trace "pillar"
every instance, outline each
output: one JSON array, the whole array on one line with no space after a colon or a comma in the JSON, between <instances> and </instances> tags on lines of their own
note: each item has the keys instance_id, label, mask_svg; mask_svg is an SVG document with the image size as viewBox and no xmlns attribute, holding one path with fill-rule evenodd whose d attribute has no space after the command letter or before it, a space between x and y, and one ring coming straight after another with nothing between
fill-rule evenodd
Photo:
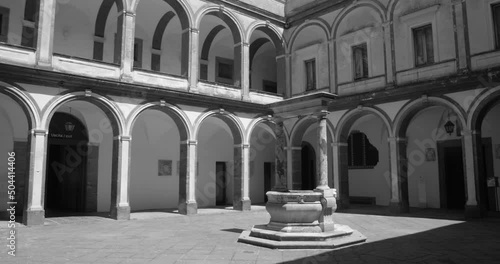
<instances>
[{"instance_id":1,"label":"pillar","mask_svg":"<svg viewBox=\"0 0 500 264\"><path fill-rule=\"evenodd\" d=\"M23 224L27 226L43 225L45 216L44 207L44 202L45 168L47 152L47 138L48 132L45 130L39 130L33 129L30 133L29 142L30 146L29 169L25 183L28 186L25 189L25 198L23 218Z\"/></svg>"},{"instance_id":2,"label":"pillar","mask_svg":"<svg viewBox=\"0 0 500 264\"><path fill-rule=\"evenodd\" d=\"M189 72L188 76L189 86L189 91L196 92L198 83L199 75L199 30L195 28L190 28L183 34L190 34L189 41L189 47L190 49L188 54L189 58L188 57L189 63Z\"/></svg>"},{"instance_id":3,"label":"pillar","mask_svg":"<svg viewBox=\"0 0 500 264\"><path fill-rule=\"evenodd\" d=\"M390 87L395 85L394 84L395 74L395 69L394 65L395 61L393 57L394 51L394 40L393 35L391 32L392 23L391 22L387 22L383 24L384 49L385 56L386 74L386 79L387 83L386 85Z\"/></svg>"},{"instance_id":4,"label":"pillar","mask_svg":"<svg viewBox=\"0 0 500 264\"><path fill-rule=\"evenodd\" d=\"M242 94L242 99L245 100L250 100L249 94L250 88L250 63L249 61L250 57L249 44L244 42L242 44L241 68L241 72Z\"/></svg>"},{"instance_id":5,"label":"pillar","mask_svg":"<svg viewBox=\"0 0 500 264\"><path fill-rule=\"evenodd\" d=\"M273 187L273 191L288 191L287 186L287 162L286 141L286 137L284 129L284 125L282 121L278 121L280 122L276 122L275 129L276 142L275 147L275 162L276 166L275 181L275 186Z\"/></svg>"},{"instance_id":6,"label":"pillar","mask_svg":"<svg viewBox=\"0 0 500 264\"><path fill-rule=\"evenodd\" d=\"M286 63L286 84L284 94L285 98L291 98L292 96L292 79L292 62L290 53L285 55Z\"/></svg>"},{"instance_id":7,"label":"pillar","mask_svg":"<svg viewBox=\"0 0 500 264\"><path fill-rule=\"evenodd\" d=\"M466 20L464 17L464 10L465 6L462 0L452 0L453 14L453 20L455 31L455 42L457 62L457 71L463 71L469 68L467 49L468 50L466 42L467 35L466 28Z\"/></svg>"},{"instance_id":8,"label":"pillar","mask_svg":"<svg viewBox=\"0 0 500 264\"><path fill-rule=\"evenodd\" d=\"M119 136L114 138L113 147L112 181L111 200L111 218L118 220L130 220L129 192L129 182L130 160L130 156L131 136Z\"/></svg>"},{"instance_id":9,"label":"pillar","mask_svg":"<svg viewBox=\"0 0 500 264\"><path fill-rule=\"evenodd\" d=\"M135 31L135 14L128 12L123 11L119 16L118 22L122 23L122 27L118 30L117 34L117 38L121 40L121 80L131 82L133 78L132 74L134 59L134 53Z\"/></svg>"},{"instance_id":10,"label":"pillar","mask_svg":"<svg viewBox=\"0 0 500 264\"><path fill-rule=\"evenodd\" d=\"M291 156L289 160L291 161L291 166L292 187L294 190L298 190L302 189L302 149L301 147L297 147L292 146L290 149Z\"/></svg>"},{"instance_id":11,"label":"pillar","mask_svg":"<svg viewBox=\"0 0 500 264\"><path fill-rule=\"evenodd\" d=\"M467 197L465 208L465 216L468 218L474 218L481 217L481 210L480 205L478 202L478 193L481 193L481 187L477 184L480 180L481 174L479 170L479 164L484 164L482 161L483 157L482 150L481 132L477 131L464 130L462 131L463 135L462 139L464 158L464 163L466 179Z\"/></svg>"},{"instance_id":12,"label":"pillar","mask_svg":"<svg viewBox=\"0 0 500 264\"><path fill-rule=\"evenodd\" d=\"M388 181L390 181L391 187L391 192L390 211L394 213L409 213L408 175L407 144L407 138L397 138L393 137L388 139L389 144L390 166L390 175Z\"/></svg>"},{"instance_id":13,"label":"pillar","mask_svg":"<svg viewBox=\"0 0 500 264\"><path fill-rule=\"evenodd\" d=\"M55 18L56 8L56 0L40 0L40 7L38 19L37 40L37 49L36 53L37 61L37 66L40 68L51 68L52 66L53 43L54 37Z\"/></svg>"},{"instance_id":14,"label":"pillar","mask_svg":"<svg viewBox=\"0 0 500 264\"><path fill-rule=\"evenodd\" d=\"M195 194L196 190L197 148L197 141L186 141L181 143L180 149L179 176L180 176L179 183L179 203L178 205L179 213L186 215L191 215L197 213L197 204Z\"/></svg>"},{"instance_id":15,"label":"pillar","mask_svg":"<svg viewBox=\"0 0 500 264\"><path fill-rule=\"evenodd\" d=\"M234 150L234 181L233 202L233 206L234 210L247 211L251 210L251 202L249 196L249 144L242 144L240 145L235 145Z\"/></svg>"},{"instance_id":16,"label":"pillar","mask_svg":"<svg viewBox=\"0 0 500 264\"><path fill-rule=\"evenodd\" d=\"M337 206L342 209L347 209L350 205L349 191L348 164L348 144L344 142L332 142L333 149L332 151L333 155L334 185L338 192L337 201Z\"/></svg>"},{"instance_id":17,"label":"pillar","mask_svg":"<svg viewBox=\"0 0 500 264\"><path fill-rule=\"evenodd\" d=\"M319 155L317 161L317 178L318 182L317 185L316 190L326 190L330 189L328 185L328 155L327 120L327 116L328 112L324 111L318 117L318 128L317 130Z\"/></svg>"}]
</instances>

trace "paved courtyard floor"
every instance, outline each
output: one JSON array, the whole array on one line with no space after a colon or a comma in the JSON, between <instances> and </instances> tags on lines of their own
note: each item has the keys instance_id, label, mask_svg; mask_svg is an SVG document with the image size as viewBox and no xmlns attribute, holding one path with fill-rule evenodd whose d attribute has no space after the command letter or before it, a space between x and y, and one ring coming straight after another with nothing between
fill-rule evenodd
<instances>
[{"instance_id":1,"label":"paved courtyard floor","mask_svg":"<svg viewBox=\"0 0 500 264\"><path fill-rule=\"evenodd\" d=\"M33 227L17 226L17 245L16 256L12 257L7 254L7 222L0 222L0 235L4 244L0 263L180 263L384 263L500 263L500 218L494 217L471 221L463 221L460 212L450 212L434 210L413 210L411 214L400 216L385 215L385 208L358 208L335 214L335 222L348 225L364 234L368 239L366 243L334 250L274 250L238 243L237 239L242 230L249 229L252 225L268 223L269 217L262 207L256 207L250 212L238 212L221 209L202 209L197 216L184 216L169 212L145 212L133 213L131 221L117 221L98 216L47 218L44 226Z\"/></svg>"}]
</instances>

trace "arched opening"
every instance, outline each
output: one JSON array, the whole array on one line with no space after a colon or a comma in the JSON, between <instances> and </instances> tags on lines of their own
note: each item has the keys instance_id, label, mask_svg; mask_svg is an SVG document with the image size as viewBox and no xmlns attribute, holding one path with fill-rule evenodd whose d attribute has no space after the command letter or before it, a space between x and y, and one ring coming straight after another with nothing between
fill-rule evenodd
<instances>
[{"instance_id":1,"label":"arched opening","mask_svg":"<svg viewBox=\"0 0 500 264\"><path fill-rule=\"evenodd\" d=\"M301 190L313 190L317 186L316 175L316 157L315 148L308 142L302 142L301 156L302 172L302 186Z\"/></svg>"},{"instance_id":2,"label":"arched opening","mask_svg":"<svg viewBox=\"0 0 500 264\"><path fill-rule=\"evenodd\" d=\"M54 34L54 45L53 50L54 54L106 62L111 63L120 64L121 60L121 53L123 14L119 14L123 9L122 0L104 0L100 1L58 1L56 6L57 10L55 19ZM94 46L94 50L86 48Z\"/></svg>"},{"instance_id":3,"label":"arched opening","mask_svg":"<svg viewBox=\"0 0 500 264\"><path fill-rule=\"evenodd\" d=\"M178 207L179 196L180 162L180 145L181 133L172 117L158 109L148 109L140 114L135 121L132 133L130 181L130 202L131 210L170 209ZM186 139L186 134L181 137Z\"/></svg>"},{"instance_id":4,"label":"arched opening","mask_svg":"<svg viewBox=\"0 0 500 264\"><path fill-rule=\"evenodd\" d=\"M463 155L462 132L463 125L458 116L451 108L438 104L429 104L416 107L409 111L399 126L398 137L406 139L399 145L401 156L402 178L408 180L403 183L402 192L403 200L407 199L410 207L451 209L456 210L464 210L467 199L466 179ZM447 132L445 126L453 123L453 131Z\"/></svg>"},{"instance_id":5,"label":"arched opening","mask_svg":"<svg viewBox=\"0 0 500 264\"><path fill-rule=\"evenodd\" d=\"M56 112L51 121L49 128L47 148L47 164L45 200L46 215L51 215L55 212L95 212L97 209L97 191L96 187L97 175L91 173L87 174L87 159L90 153L94 149L88 149L88 131L84 124L72 114Z\"/></svg>"},{"instance_id":6,"label":"arched opening","mask_svg":"<svg viewBox=\"0 0 500 264\"><path fill-rule=\"evenodd\" d=\"M19 1L3 1L0 5L0 16L1 20L0 37L0 42L7 43L13 45L31 48L37 48L37 36L38 20L40 4L40 0L21 0Z\"/></svg>"},{"instance_id":7,"label":"arched opening","mask_svg":"<svg viewBox=\"0 0 500 264\"><path fill-rule=\"evenodd\" d=\"M292 62L291 77L291 94L292 96L301 94L330 87L330 82L329 71L324 69L329 69L328 55L328 33L322 25L315 23L299 29L299 32L294 34L291 40L291 58Z\"/></svg>"},{"instance_id":8,"label":"arched opening","mask_svg":"<svg viewBox=\"0 0 500 264\"><path fill-rule=\"evenodd\" d=\"M23 208L24 204L24 195L27 190L29 182L24 181L29 172L29 161L30 147L28 138L29 132L32 127L31 120L24 111L25 109L19 102L0 92L0 121L2 125L0 129L0 156L5 162L0 163L0 168L4 173L1 174L0 191L0 219L5 220L9 219L8 210L8 197L9 185L14 182L15 192L14 201L17 202L17 208ZM9 153L14 153L14 162L13 166L14 170L9 170L10 165L7 161L10 156ZM16 215L22 215L23 210L16 210ZM16 174L8 174L13 171ZM8 177L14 175L14 178Z\"/></svg>"},{"instance_id":9,"label":"arched opening","mask_svg":"<svg viewBox=\"0 0 500 264\"><path fill-rule=\"evenodd\" d=\"M252 34L250 41L250 56L249 60L250 74L250 91L263 92L274 94L284 95L284 73L283 71L285 67L284 57L280 57L284 53L281 41L272 30L266 27L258 27Z\"/></svg>"},{"instance_id":10,"label":"arched opening","mask_svg":"<svg viewBox=\"0 0 500 264\"><path fill-rule=\"evenodd\" d=\"M389 153L388 136L389 138L389 128L387 123L378 115L369 111L364 111L356 113L350 112L340 121L338 138L339 142L339 154L341 167L339 172L340 184L339 194L341 204L344 208L348 208L352 204L375 205L389 206L391 195L391 187Z\"/></svg>"},{"instance_id":11,"label":"arched opening","mask_svg":"<svg viewBox=\"0 0 500 264\"><path fill-rule=\"evenodd\" d=\"M220 85L225 85L240 89L241 87L241 34L236 23L229 16L222 12L214 11L204 15L200 24L200 45L201 49L200 58L200 67L199 80L202 82L216 83Z\"/></svg>"},{"instance_id":12,"label":"arched opening","mask_svg":"<svg viewBox=\"0 0 500 264\"><path fill-rule=\"evenodd\" d=\"M250 155L249 159L250 173L250 198L253 204L262 204L267 202L267 198L266 193L272 189L275 185L275 148L276 140L272 128L275 124L267 123L259 123L254 129L251 134L250 141Z\"/></svg>"},{"instance_id":13,"label":"arched opening","mask_svg":"<svg viewBox=\"0 0 500 264\"><path fill-rule=\"evenodd\" d=\"M474 114L474 118L472 121L472 128L477 134L475 135L476 139L475 159L476 189L478 202L482 211L500 211L500 191L499 187L500 163L500 126L498 123L498 118L500 115L500 96L496 93L485 100L478 108Z\"/></svg>"},{"instance_id":14,"label":"arched opening","mask_svg":"<svg viewBox=\"0 0 500 264\"><path fill-rule=\"evenodd\" d=\"M189 32L187 32L189 25L188 18L186 12L176 0L166 0L164 1L142 1L138 3L134 48L134 68L159 72L177 76L187 77L188 72ZM151 51L148 47L152 47Z\"/></svg>"},{"instance_id":15,"label":"arched opening","mask_svg":"<svg viewBox=\"0 0 500 264\"><path fill-rule=\"evenodd\" d=\"M205 118L200 125L197 137L198 139L198 158L196 184L196 199L198 207L233 206L236 210L241 200L242 169L241 171L242 143L241 131L237 127L233 120L224 115L217 115Z\"/></svg>"},{"instance_id":16,"label":"arched opening","mask_svg":"<svg viewBox=\"0 0 500 264\"><path fill-rule=\"evenodd\" d=\"M100 107L93 102L75 99L61 104L54 109L49 117L47 152L45 171L44 205L47 217L55 216L76 215L87 213L98 213L103 216L108 216L110 209L116 201L116 197L113 197L113 189L117 187L117 140L114 139L120 134L119 127L109 109ZM68 201L57 201L60 199L68 199Z\"/></svg>"}]
</instances>

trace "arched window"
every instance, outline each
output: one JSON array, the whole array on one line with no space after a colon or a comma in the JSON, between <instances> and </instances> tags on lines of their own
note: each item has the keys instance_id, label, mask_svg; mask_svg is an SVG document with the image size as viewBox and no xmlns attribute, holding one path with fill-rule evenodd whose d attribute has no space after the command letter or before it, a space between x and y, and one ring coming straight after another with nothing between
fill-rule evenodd
<instances>
[{"instance_id":1,"label":"arched window","mask_svg":"<svg viewBox=\"0 0 500 264\"><path fill-rule=\"evenodd\" d=\"M353 131L348 138L348 165L349 169L369 169L375 167L378 163L379 159L379 155L378 151L369 141L367 137L364 133L357 131Z\"/></svg>"}]
</instances>

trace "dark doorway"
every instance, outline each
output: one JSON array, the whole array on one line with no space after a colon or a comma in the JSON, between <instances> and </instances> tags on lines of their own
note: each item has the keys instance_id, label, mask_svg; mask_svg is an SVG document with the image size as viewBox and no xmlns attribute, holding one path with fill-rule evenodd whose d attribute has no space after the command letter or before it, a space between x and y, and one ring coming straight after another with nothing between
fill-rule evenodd
<instances>
[{"instance_id":1,"label":"dark doorway","mask_svg":"<svg viewBox=\"0 0 500 264\"><path fill-rule=\"evenodd\" d=\"M302 157L301 159L302 165L302 190L313 190L316 186L316 177L315 170L316 158L315 151L311 144L307 142L302 142L302 149L301 153Z\"/></svg>"},{"instance_id":2,"label":"dark doorway","mask_svg":"<svg viewBox=\"0 0 500 264\"><path fill-rule=\"evenodd\" d=\"M78 119L71 115L63 113L55 113L50 124L46 170L45 207L49 214L52 212L85 212L87 199L87 164L88 142L86 128Z\"/></svg>"},{"instance_id":3,"label":"dark doorway","mask_svg":"<svg viewBox=\"0 0 500 264\"><path fill-rule=\"evenodd\" d=\"M440 169L440 192L441 208L452 209L465 209L466 197L464 169L462 146L460 140L449 140L451 141L438 142L439 167Z\"/></svg>"},{"instance_id":4,"label":"dark doorway","mask_svg":"<svg viewBox=\"0 0 500 264\"><path fill-rule=\"evenodd\" d=\"M264 162L264 201L267 202L268 200L266 193L271 190L274 185L274 163L270 162Z\"/></svg>"},{"instance_id":5,"label":"dark doorway","mask_svg":"<svg viewBox=\"0 0 500 264\"><path fill-rule=\"evenodd\" d=\"M216 205L219 206L226 205L227 179L226 167L226 163L224 162L216 162Z\"/></svg>"}]
</instances>

